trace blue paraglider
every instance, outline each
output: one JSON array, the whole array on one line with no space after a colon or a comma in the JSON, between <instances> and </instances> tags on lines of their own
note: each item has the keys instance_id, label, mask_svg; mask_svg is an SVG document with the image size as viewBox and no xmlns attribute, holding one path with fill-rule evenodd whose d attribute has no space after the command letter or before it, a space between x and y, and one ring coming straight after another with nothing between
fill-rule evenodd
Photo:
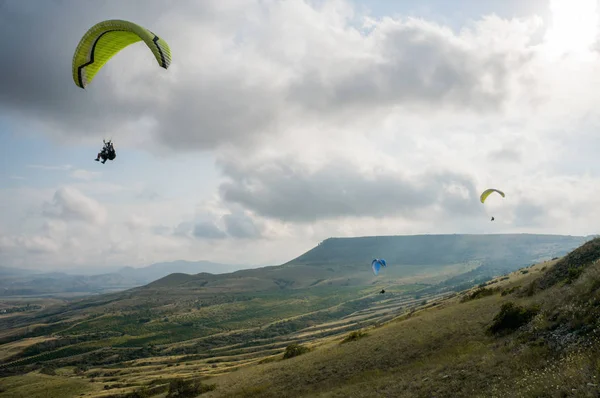
<instances>
[{"instance_id":1,"label":"blue paraglider","mask_svg":"<svg viewBox=\"0 0 600 398\"><path fill-rule=\"evenodd\" d=\"M374 259L371 265L373 273L377 276L378 275L381 268L382 267L387 267L386 261L383 259Z\"/></svg>"}]
</instances>

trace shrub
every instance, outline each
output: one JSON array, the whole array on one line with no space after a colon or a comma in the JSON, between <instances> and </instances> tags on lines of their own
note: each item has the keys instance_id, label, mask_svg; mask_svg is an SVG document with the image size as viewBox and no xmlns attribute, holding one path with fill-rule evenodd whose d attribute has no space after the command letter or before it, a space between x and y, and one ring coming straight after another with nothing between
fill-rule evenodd
<instances>
[{"instance_id":1,"label":"shrub","mask_svg":"<svg viewBox=\"0 0 600 398\"><path fill-rule=\"evenodd\" d=\"M56 374L55 369L56 371L56 367L53 365L45 365L40 369L40 373L48 375L55 376Z\"/></svg>"},{"instance_id":2,"label":"shrub","mask_svg":"<svg viewBox=\"0 0 600 398\"><path fill-rule=\"evenodd\" d=\"M526 274L530 272L527 270L521 270L522 275L523 274Z\"/></svg>"},{"instance_id":3,"label":"shrub","mask_svg":"<svg viewBox=\"0 0 600 398\"><path fill-rule=\"evenodd\" d=\"M526 308L518 305L512 302L507 302L502 305L499 313L495 316L491 325L488 329L489 332L493 334L501 334L513 331L526 324L539 312L539 308Z\"/></svg>"},{"instance_id":4,"label":"shrub","mask_svg":"<svg viewBox=\"0 0 600 398\"><path fill-rule=\"evenodd\" d=\"M365 332L361 330L357 330L350 333L342 340L340 344L346 343L349 342L356 341L369 335Z\"/></svg>"},{"instance_id":5,"label":"shrub","mask_svg":"<svg viewBox=\"0 0 600 398\"><path fill-rule=\"evenodd\" d=\"M468 294L461 299L461 302L465 302L493 295L497 290L497 288L492 289L488 288L478 288L478 289L469 294Z\"/></svg>"},{"instance_id":6,"label":"shrub","mask_svg":"<svg viewBox=\"0 0 600 398\"><path fill-rule=\"evenodd\" d=\"M309 348L296 343L294 343L286 347L286 350L283 356L283 359L287 359L301 355L306 353L310 351L310 349Z\"/></svg>"},{"instance_id":7,"label":"shrub","mask_svg":"<svg viewBox=\"0 0 600 398\"><path fill-rule=\"evenodd\" d=\"M566 281L567 284L570 284L579 278L583 271L583 267L569 267L567 276Z\"/></svg>"},{"instance_id":8,"label":"shrub","mask_svg":"<svg viewBox=\"0 0 600 398\"><path fill-rule=\"evenodd\" d=\"M182 379L178 379L170 381L169 388L166 398L172 398L176 397L179 398L190 398L195 397L205 392L211 391L216 388L216 384L209 384L211 385L201 383L199 380L195 379L188 380Z\"/></svg>"}]
</instances>

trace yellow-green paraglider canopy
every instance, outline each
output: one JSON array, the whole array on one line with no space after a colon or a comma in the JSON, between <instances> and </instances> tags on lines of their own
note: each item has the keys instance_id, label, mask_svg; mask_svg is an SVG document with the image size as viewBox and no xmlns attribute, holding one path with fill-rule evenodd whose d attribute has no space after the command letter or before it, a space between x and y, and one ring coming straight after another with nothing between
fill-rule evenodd
<instances>
[{"instance_id":1,"label":"yellow-green paraglider canopy","mask_svg":"<svg viewBox=\"0 0 600 398\"><path fill-rule=\"evenodd\" d=\"M488 196L494 192L500 193L499 194L503 197L505 197L505 195L502 191L495 189L487 189L481 194L480 199L481 203L484 203Z\"/></svg>"},{"instance_id":2,"label":"yellow-green paraglider canopy","mask_svg":"<svg viewBox=\"0 0 600 398\"><path fill-rule=\"evenodd\" d=\"M139 41L144 41L153 53L160 66L167 69L171 62L171 53L168 44L152 32L134 23L122 20L106 20L95 25L87 31L80 41L74 53L72 67L73 80L78 87L85 88L93 79L98 72L113 56L126 47Z\"/></svg>"}]
</instances>

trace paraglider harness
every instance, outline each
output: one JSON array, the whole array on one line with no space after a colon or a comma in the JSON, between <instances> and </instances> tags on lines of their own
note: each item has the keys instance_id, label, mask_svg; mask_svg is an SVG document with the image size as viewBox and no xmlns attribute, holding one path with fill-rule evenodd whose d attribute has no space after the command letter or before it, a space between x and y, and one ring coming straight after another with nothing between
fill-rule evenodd
<instances>
[{"instance_id":1,"label":"paraglider harness","mask_svg":"<svg viewBox=\"0 0 600 398\"><path fill-rule=\"evenodd\" d=\"M107 143L104 139L103 141L105 145L102 150L98 155L98 157L94 160L99 161L99 157L100 158L104 159L100 162L104 164L107 160L114 160L116 157L116 153L113 145L110 139Z\"/></svg>"}]
</instances>

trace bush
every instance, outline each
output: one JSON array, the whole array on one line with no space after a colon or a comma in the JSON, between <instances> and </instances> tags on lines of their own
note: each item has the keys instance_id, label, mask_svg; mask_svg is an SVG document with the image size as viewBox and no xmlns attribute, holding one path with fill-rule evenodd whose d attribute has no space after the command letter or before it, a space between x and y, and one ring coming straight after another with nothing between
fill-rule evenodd
<instances>
[{"instance_id":1,"label":"bush","mask_svg":"<svg viewBox=\"0 0 600 398\"><path fill-rule=\"evenodd\" d=\"M521 270L522 275L523 274L526 274L530 272L527 270Z\"/></svg>"},{"instance_id":2,"label":"bush","mask_svg":"<svg viewBox=\"0 0 600 398\"><path fill-rule=\"evenodd\" d=\"M511 332L526 324L539 312L539 308L526 308L518 305L512 302L507 302L502 305L499 313L495 316L491 325L488 329L491 334L502 334Z\"/></svg>"},{"instance_id":3,"label":"bush","mask_svg":"<svg viewBox=\"0 0 600 398\"><path fill-rule=\"evenodd\" d=\"M465 295L467 296L462 297L461 302L466 302L468 301L477 299L492 295L497 292L497 288L478 288L478 289L474 291L470 294Z\"/></svg>"},{"instance_id":4,"label":"bush","mask_svg":"<svg viewBox=\"0 0 600 398\"><path fill-rule=\"evenodd\" d=\"M306 353L310 351L310 349L309 348L296 343L294 343L286 347L286 350L283 356L283 359L287 359L301 355Z\"/></svg>"},{"instance_id":5,"label":"bush","mask_svg":"<svg viewBox=\"0 0 600 398\"><path fill-rule=\"evenodd\" d=\"M45 365L40 369L40 373L48 375L55 376L56 374L55 369L56 371L56 367L53 365Z\"/></svg>"},{"instance_id":6,"label":"bush","mask_svg":"<svg viewBox=\"0 0 600 398\"><path fill-rule=\"evenodd\" d=\"M216 384L209 384L211 385L201 383L199 380L195 379L188 380L182 379L178 379L170 381L169 388L166 398L172 398L176 397L179 398L190 398L195 397L205 392L211 391L216 388Z\"/></svg>"},{"instance_id":7,"label":"bush","mask_svg":"<svg viewBox=\"0 0 600 398\"><path fill-rule=\"evenodd\" d=\"M569 267L567 276L566 281L567 284L570 284L579 278L579 277L582 273L584 269L583 267Z\"/></svg>"},{"instance_id":8,"label":"bush","mask_svg":"<svg viewBox=\"0 0 600 398\"><path fill-rule=\"evenodd\" d=\"M356 341L369 335L365 332L361 330L357 330L359 331L354 331L350 333L342 340L340 344L341 344L349 342Z\"/></svg>"}]
</instances>

